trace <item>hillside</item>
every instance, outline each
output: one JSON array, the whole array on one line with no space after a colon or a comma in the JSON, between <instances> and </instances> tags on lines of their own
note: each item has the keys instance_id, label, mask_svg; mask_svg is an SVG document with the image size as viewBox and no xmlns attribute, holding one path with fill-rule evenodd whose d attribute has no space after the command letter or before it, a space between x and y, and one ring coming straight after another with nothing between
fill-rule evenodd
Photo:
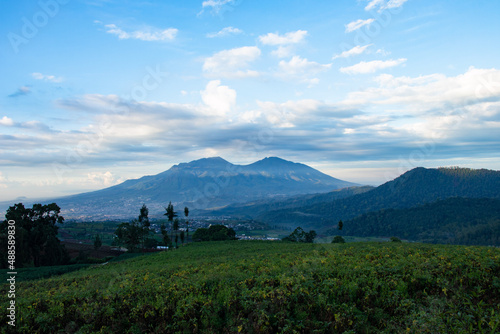
<instances>
[{"instance_id":1,"label":"hillside","mask_svg":"<svg viewBox=\"0 0 500 334\"><path fill-rule=\"evenodd\" d=\"M491 245L500 246L500 200L483 198L479 199L463 198L451 198L408 209L390 209L367 213L345 222L343 231L332 229L328 234L384 237L395 236L410 240L435 243L447 243L473 245Z\"/></svg>"},{"instance_id":2,"label":"hillside","mask_svg":"<svg viewBox=\"0 0 500 334\"><path fill-rule=\"evenodd\" d=\"M273 199L261 200L237 204L233 204L221 209L215 210L208 210L200 211L199 214L212 215L225 215L242 218L250 218L262 215L270 211L310 205L333 201L338 199L345 198L372 190L375 187L369 186L360 186L356 187L348 187L321 194L299 195L290 197L283 199Z\"/></svg>"},{"instance_id":3,"label":"hillside","mask_svg":"<svg viewBox=\"0 0 500 334\"><path fill-rule=\"evenodd\" d=\"M485 333L494 333L500 323L498 314L500 274L500 250L494 248L392 243L354 243L342 245L324 244L298 244L275 242L234 242L190 244L175 251L141 256L121 262L113 262L43 280L17 283L16 311L17 333L248 333L456 333L471 328L482 328ZM0 307L5 310L8 299L6 293L0 295Z\"/></svg>"},{"instance_id":4,"label":"hillside","mask_svg":"<svg viewBox=\"0 0 500 334\"><path fill-rule=\"evenodd\" d=\"M202 159L176 165L159 174L126 181L118 185L101 190L52 200L61 207L65 218L107 219L131 218L137 214L137 210L145 203L148 207L152 217L161 216L166 205L170 200L177 208L187 206L191 209L200 209L222 207L234 203L304 194L320 193L355 185L355 184L337 179L322 173L304 164L290 162L276 157L267 158L249 165L235 165L219 157Z\"/></svg>"},{"instance_id":5,"label":"hillside","mask_svg":"<svg viewBox=\"0 0 500 334\"><path fill-rule=\"evenodd\" d=\"M481 198L493 198L500 199L500 172L482 169L478 170L463 168L450 168L428 169L420 167L409 171L395 179L364 193L341 199L319 203L306 203L300 206L292 207L286 209L269 211L254 217L265 222L290 226L299 226L321 230L327 229L335 226L339 220L349 220L365 213L388 209L408 208L452 197Z\"/></svg>"}]
</instances>

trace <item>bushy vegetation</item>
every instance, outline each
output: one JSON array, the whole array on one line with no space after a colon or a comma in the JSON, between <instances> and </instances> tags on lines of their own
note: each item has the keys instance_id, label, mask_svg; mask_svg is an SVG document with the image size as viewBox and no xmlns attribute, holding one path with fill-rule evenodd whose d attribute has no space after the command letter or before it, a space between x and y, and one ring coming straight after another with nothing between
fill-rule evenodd
<instances>
[{"instance_id":1,"label":"bushy vegetation","mask_svg":"<svg viewBox=\"0 0 500 334\"><path fill-rule=\"evenodd\" d=\"M335 236L332 241L332 243L345 243L345 241L343 237L341 236Z\"/></svg>"},{"instance_id":2,"label":"bushy vegetation","mask_svg":"<svg viewBox=\"0 0 500 334\"><path fill-rule=\"evenodd\" d=\"M446 333L464 332L493 333L500 328L500 250L495 248L463 246L450 246L387 242L379 243L315 244L297 243L232 241L212 243L193 243L176 251L136 257L123 262L97 266L49 279L18 283L17 310L17 331L21 333L238 333ZM5 294L0 294L0 307L4 310L8 301Z\"/></svg>"},{"instance_id":3,"label":"bushy vegetation","mask_svg":"<svg viewBox=\"0 0 500 334\"><path fill-rule=\"evenodd\" d=\"M315 238L316 238L317 234L314 230L308 231L310 232L305 232L301 227L297 227L290 235L283 238L282 237L282 241L289 242L313 243Z\"/></svg>"},{"instance_id":4,"label":"bushy vegetation","mask_svg":"<svg viewBox=\"0 0 500 334\"><path fill-rule=\"evenodd\" d=\"M500 200L484 198L479 199L467 198L451 198L408 209L390 209L364 214L345 223L344 235L367 236L389 236L394 235L404 239L435 243L450 243L472 245L493 245L500 246ZM331 235L339 233L335 228L328 231Z\"/></svg>"},{"instance_id":5,"label":"bushy vegetation","mask_svg":"<svg viewBox=\"0 0 500 334\"><path fill-rule=\"evenodd\" d=\"M192 237L194 242L207 241L217 241L236 240L236 234L234 230L223 225L217 224L216 225L212 225L208 228L198 228L194 233Z\"/></svg>"}]
</instances>

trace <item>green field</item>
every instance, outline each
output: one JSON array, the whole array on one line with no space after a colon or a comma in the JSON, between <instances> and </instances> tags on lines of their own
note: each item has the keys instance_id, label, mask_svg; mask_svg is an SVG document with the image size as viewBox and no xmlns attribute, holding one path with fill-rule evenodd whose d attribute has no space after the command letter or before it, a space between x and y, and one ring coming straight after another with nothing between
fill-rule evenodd
<instances>
[{"instance_id":1,"label":"green field","mask_svg":"<svg viewBox=\"0 0 500 334\"><path fill-rule=\"evenodd\" d=\"M124 261L95 266L52 278L17 283L17 332L25 333L253 333L496 333L500 328L500 248L434 245L410 243L368 242L340 244L295 244L278 242L232 241L190 244L175 251L140 256ZM1 308L5 310L7 297L4 293L0 296Z\"/></svg>"}]
</instances>

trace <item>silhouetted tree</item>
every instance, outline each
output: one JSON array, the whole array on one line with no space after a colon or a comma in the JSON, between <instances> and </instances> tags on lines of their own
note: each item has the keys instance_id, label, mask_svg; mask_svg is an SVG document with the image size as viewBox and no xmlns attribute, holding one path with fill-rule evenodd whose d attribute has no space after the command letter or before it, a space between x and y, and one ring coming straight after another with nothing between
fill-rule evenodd
<instances>
[{"instance_id":1,"label":"silhouetted tree","mask_svg":"<svg viewBox=\"0 0 500 334\"><path fill-rule=\"evenodd\" d=\"M144 203L140 210L140 214L138 217L138 223L140 224L142 231L141 230L141 235L142 249L146 248L145 247L145 241L148 237L150 233L150 222L148 217L149 211L146 205Z\"/></svg>"},{"instance_id":2,"label":"silhouetted tree","mask_svg":"<svg viewBox=\"0 0 500 334\"><path fill-rule=\"evenodd\" d=\"M392 236L391 238L390 236L390 241L393 242L402 242L401 239L397 238L399 237Z\"/></svg>"},{"instance_id":3,"label":"silhouetted tree","mask_svg":"<svg viewBox=\"0 0 500 334\"><path fill-rule=\"evenodd\" d=\"M318 234L313 230L306 232L300 227L297 227L289 236L282 238L282 241L291 242L313 243L315 238Z\"/></svg>"},{"instance_id":4,"label":"silhouetted tree","mask_svg":"<svg viewBox=\"0 0 500 334\"><path fill-rule=\"evenodd\" d=\"M335 236L332 241L332 243L345 243L345 241L343 237L341 236Z\"/></svg>"},{"instance_id":5,"label":"silhouetted tree","mask_svg":"<svg viewBox=\"0 0 500 334\"><path fill-rule=\"evenodd\" d=\"M184 210L184 214L186 218L186 228L187 236L186 240L188 243L189 239L189 223L188 219L189 211L188 207L185 207Z\"/></svg>"},{"instance_id":6,"label":"silhouetted tree","mask_svg":"<svg viewBox=\"0 0 500 334\"><path fill-rule=\"evenodd\" d=\"M115 232L119 242L121 245L125 244L129 251L133 252L137 249L140 244L142 250L144 250L145 245L145 241L148 237L150 232L150 224L148 216L149 209L144 204L140 210L140 214L137 219L132 220L130 223L123 223L119 225Z\"/></svg>"},{"instance_id":7,"label":"silhouetted tree","mask_svg":"<svg viewBox=\"0 0 500 334\"><path fill-rule=\"evenodd\" d=\"M179 225L179 221L176 217L173 222L173 230L175 233L175 240L176 248L178 248L178 233Z\"/></svg>"},{"instance_id":8,"label":"silhouetted tree","mask_svg":"<svg viewBox=\"0 0 500 334\"><path fill-rule=\"evenodd\" d=\"M167 216L168 220L171 224L171 241L173 238L173 221L176 216L177 218L177 214L174 210L174 207L170 201L168 205L165 209L166 211L167 212L163 215Z\"/></svg>"},{"instance_id":9,"label":"silhouetted tree","mask_svg":"<svg viewBox=\"0 0 500 334\"><path fill-rule=\"evenodd\" d=\"M338 223L338 230L342 230L343 226L343 223L341 219Z\"/></svg>"},{"instance_id":10,"label":"silhouetted tree","mask_svg":"<svg viewBox=\"0 0 500 334\"><path fill-rule=\"evenodd\" d=\"M171 246L171 240L168 235L168 233L165 227L165 226L164 222L161 226L161 232L163 237L163 241L165 245L166 246L170 248Z\"/></svg>"},{"instance_id":11,"label":"silhouetted tree","mask_svg":"<svg viewBox=\"0 0 500 334\"><path fill-rule=\"evenodd\" d=\"M95 250L99 249L102 245L102 241L100 236L101 235L97 234L94 239L94 248Z\"/></svg>"},{"instance_id":12,"label":"silhouetted tree","mask_svg":"<svg viewBox=\"0 0 500 334\"><path fill-rule=\"evenodd\" d=\"M131 223L123 223L119 225L115 232L115 236L116 235L121 245L125 244L129 252L134 252L141 243L143 231L137 220L134 219Z\"/></svg>"},{"instance_id":13,"label":"silhouetted tree","mask_svg":"<svg viewBox=\"0 0 500 334\"><path fill-rule=\"evenodd\" d=\"M48 265L63 264L70 260L66 250L57 237L58 228L56 224L63 224L64 218L59 215L60 211L60 207L54 203L46 205L38 204L34 204L32 208L25 208L22 202L8 208L5 216L6 220L0 223L0 240L2 252L2 267L6 267L8 258L7 254L9 230L15 231L15 249L16 253L15 262L15 267L18 268L25 266L33 265L37 267L43 265ZM14 221L14 224L9 224L8 221Z\"/></svg>"}]
</instances>

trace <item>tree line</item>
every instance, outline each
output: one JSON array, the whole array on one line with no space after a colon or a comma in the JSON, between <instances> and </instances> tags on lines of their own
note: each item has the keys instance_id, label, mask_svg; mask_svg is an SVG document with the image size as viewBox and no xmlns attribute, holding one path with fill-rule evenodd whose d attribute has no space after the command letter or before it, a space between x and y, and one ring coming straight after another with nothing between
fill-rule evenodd
<instances>
[{"instance_id":1,"label":"tree line","mask_svg":"<svg viewBox=\"0 0 500 334\"><path fill-rule=\"evenodd\" d=\"M128 250L132 252L147 248L152 248L159 245L158 241L154 238L149 218L149 210L145 204L141 207L139 217L127 223L123 223L119 225L115 232L117 244L126 246ZM184 221L186 233L182 229L179 234L180 224L177 213L174 209L174 207L170 201L163 214L166 216L170 226L170 237L164 221L161 225L160 232L161 230L163 244L170 249L174 247L174 241L177 249L179 245L179 241L183 244L189 237L189 220L187 219L189 215L189 208L185 206L184 211L185 221Z\"/></svg>"}]
</instances>

